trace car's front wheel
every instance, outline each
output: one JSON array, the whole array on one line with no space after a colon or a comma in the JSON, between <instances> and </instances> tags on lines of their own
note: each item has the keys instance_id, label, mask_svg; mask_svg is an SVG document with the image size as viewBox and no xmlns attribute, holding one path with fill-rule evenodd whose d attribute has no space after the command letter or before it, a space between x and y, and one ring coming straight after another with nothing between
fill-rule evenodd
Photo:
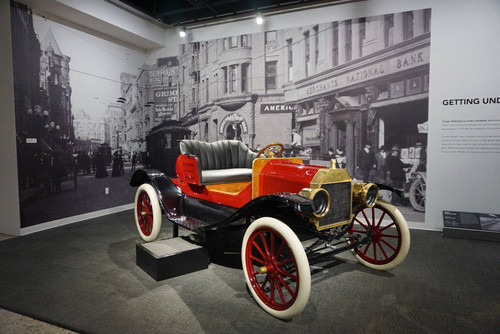
<instances>
[{"instance_id":1,"label":"car's front wheel","mask_svg":"<svg viewBox=\"0 0 500 334\"><path fill-rule=\"evenodd\" d=\"M372 239L369 243L361 245L351 250L358 261L364 265L373 269L380 270L389 270L400 264L406 257L408 253L410 244L410 234L406 221L398 209L394 206L388 203L382 201L378 201L373 208L361 208L355 215L350 233L352 235L356 235L358 239L365 237ZM347 242L351 242L355 239L349 238Z\"/></svg>"},{"instance_id":2,"label":"car's front wheel","mask_svg":"<svg viewBox=\"0 0 500 334\"><path fill-rule=\"evenodd\" d=\"M162 214L156 191L150 184L145 183L140 186L136 192L134 214L138 231L142 239L147 242L156 240L160 232L162 220Z\"/></svg>"},{"instance_id":3,"label":"car's front wheel","mask_svg":"<svg viewBox=\"0 0 500 334\"><path fill-rule=\"evenodd\" d=\"M301 312L307 303L310 294L311 278L308 260L302 244L294 232L282 222L274 218L264 217L258 219L250 225L244 236L242 247L242 264L245 277L248 287L257 303L266 311L277 318L289 319Z\"/></svg>"}]
</instances>

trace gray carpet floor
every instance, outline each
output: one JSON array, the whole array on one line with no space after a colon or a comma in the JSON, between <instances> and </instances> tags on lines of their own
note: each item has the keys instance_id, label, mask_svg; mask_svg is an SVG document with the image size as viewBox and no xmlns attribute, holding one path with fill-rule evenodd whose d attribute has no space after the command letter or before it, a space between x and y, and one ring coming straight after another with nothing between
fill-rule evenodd
<instances>
[{"instance_id":1,"label":"gray carpet floor","mask_svg":"<svg viewBox=\"0 0 500 334\"><path fill-rule=\"evenodd\" d=\"M283 321L270 316L257 305L247 290L239 261L239 254L230 254L214 258L208 269L159 282L151 278L135 264L135 246L141 241L136 231L132 210L122 212L16 238L0 241L0 307L81 333L251 333L255 332L278 333L500 333L500 243L484 241L444 238L437 232L411 230L411 250L405 262L390 272L380 272L369 269L356 262L350 253L344 253L313 266L311 295L305 310L291 321ZM170 237L171 228L164 226L160 238Z\"/></svg>"}]
</instances>

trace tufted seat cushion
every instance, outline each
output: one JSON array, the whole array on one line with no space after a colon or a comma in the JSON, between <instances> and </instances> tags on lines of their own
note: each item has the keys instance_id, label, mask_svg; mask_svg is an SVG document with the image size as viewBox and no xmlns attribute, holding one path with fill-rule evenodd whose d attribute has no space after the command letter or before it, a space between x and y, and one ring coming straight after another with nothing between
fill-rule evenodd
<instances>
[{"instance_id":1,"label":"tufted seat cushion","mask_svg":"<svg viewBox=\"0 0 500 334\"><path fill-rule=\"evenodd\" d=\"M197 163L200 175L200 184L209 184L229 182L235 182L250 181L252 176L252 163L257 155L241 142L236 140L224 140L210 143L194 140L181 140L180 147L181 154L188 156L193 156L197 159Z\"/></svg>"}]
</instances>

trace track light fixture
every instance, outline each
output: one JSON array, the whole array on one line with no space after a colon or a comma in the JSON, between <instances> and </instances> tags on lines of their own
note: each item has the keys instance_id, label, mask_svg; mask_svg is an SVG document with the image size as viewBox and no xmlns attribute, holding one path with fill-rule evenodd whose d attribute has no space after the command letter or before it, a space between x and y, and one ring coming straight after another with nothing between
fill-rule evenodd
<instances>
[{"instance_id":1,"label":"track light fixture","mask_svg":"<svg viewBox=\"0 0 500 334\"><path fill-rule=\"evenodd\" d=\"M257 13L256 18L256 23L259 25L263 24L264 19L263 18L262 14L261 13Z\"/></svg>"},{"instance_id":2,"label":"track light fixture","mask_svg":"<svg viewBox=\"0 0 500 334\"><path fill-rule=\"evenodd\" d=\"M182 39L183 38L186 36L186 29L187 28L183 27L182 28L181 27L179 31L179 35Z\"/></svg>"}]
</instances>

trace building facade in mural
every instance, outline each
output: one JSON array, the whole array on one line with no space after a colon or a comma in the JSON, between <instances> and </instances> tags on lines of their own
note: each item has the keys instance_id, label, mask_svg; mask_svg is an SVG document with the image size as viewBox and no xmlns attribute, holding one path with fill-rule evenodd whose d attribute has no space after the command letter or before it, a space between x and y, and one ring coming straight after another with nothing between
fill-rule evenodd
<instances>
[{"instance_id":1,"label":"building facade in mural","mask_svg":"<svg viewBox=\"0 0 500 334\"><path fill-rule=\"evenodd\" d=\"M42 186L49 192L57 188L57 184L49 180L53 178L58 179L65 177L54 172L54 165L62 164L67 171L71 166L71 149L74 137L73 118L71 112L71 87L69 79L69 65L71 58L62 53L50 28L40 41L33 28L33 18L24 5L12 2L11 13L12 17L14 85L18 162L19 185L21 190L29 188Z\"/></svg>"},{"instance_id":2,"label":"building facade in mural","mask_svg":"<svg viewBox=\"0 0 500 334\"><path fill-rule=\"evenodd\" d=\"M282 87L285 83L276 66L281 54L274 52L279 43L277 32L271 41L268 34L250 34L182 45L179 54L179 102L180 118L191 130L193 138L208 141L223 139L239 139L252 148L262 146L271 141L290 142L293 110L285 106ZM261 108L267 108L274 111L261 113Z\"/></svg>"},{"instance_id":3,"label":"building facade in mural","mask_svg":"<svg viewBox=\"0 0 500 334\"><path fill-rule=\"evenodd\" d=\"M104 143L109 143L109 136L106 136L107 132L106 122L100 118L92 117L82 109L72 112L73 116L74 138L73 152L85 152L87 155L97 151L99 146Z\"/></svg>"},{"instance_id":4,"label":"building facade in mural","mask_svg":"<svg viewBox=\"0 0 500 334\"><path fill-rule=\"evenodd\" d=\"M426 124L428 116L429 51L430 47L430 10L413 11L256 33L181 45L179 55L179 118L191 129L194 138L209 141L221 139L239 139L252 148L274 141L290 144L292 140L292 130L296 130L304 147L308 149L313 160L324 159L330 148L342 150L346 154L347 169L354 175L358 175L359 153L368 142L375 149L397 145L407 152L416 152L413 148L426 145ZM418 156L408 154L401 157L412 163L418 164Z\"/></svg>"},{"instance_id":5,"label":"building facade in mural","mask_svg":"<svg viewBox=\"0 0 500 334\"><path fill-rule=\"evenodd\" d=\"M58 132L55 134L61 139L68 140L74 138L73 120L71 112L71 88L69 74L70 69L69 65L71 58L63 54L59 48L58 44L50 28L42 40L40 47L42 52L40 60L40 90L46 91L47 100L45 106L48 112L48 120L49 130Z\"/></svg>"},{"instance_id":6,"label":"building facade in mural","mask_svg":"<svg viewBox=\"0 0 500 334\"><path fill-rule=\"evenodd\" d=\"M172 120L178 120L178 64L177 57L158 58L156 64L152 65L144 64L140 69L137 75L132 74L122 73L120 77L121 87L121 96L117 101L118 106L121 106L123 113L123 118L121 123L111 125L112 131L118 131L119 135L114 136L122 141L121 148L131 154L142 154L146 152L146 137L152 129L164 122Z\"/></svg>"}]
</instances>

